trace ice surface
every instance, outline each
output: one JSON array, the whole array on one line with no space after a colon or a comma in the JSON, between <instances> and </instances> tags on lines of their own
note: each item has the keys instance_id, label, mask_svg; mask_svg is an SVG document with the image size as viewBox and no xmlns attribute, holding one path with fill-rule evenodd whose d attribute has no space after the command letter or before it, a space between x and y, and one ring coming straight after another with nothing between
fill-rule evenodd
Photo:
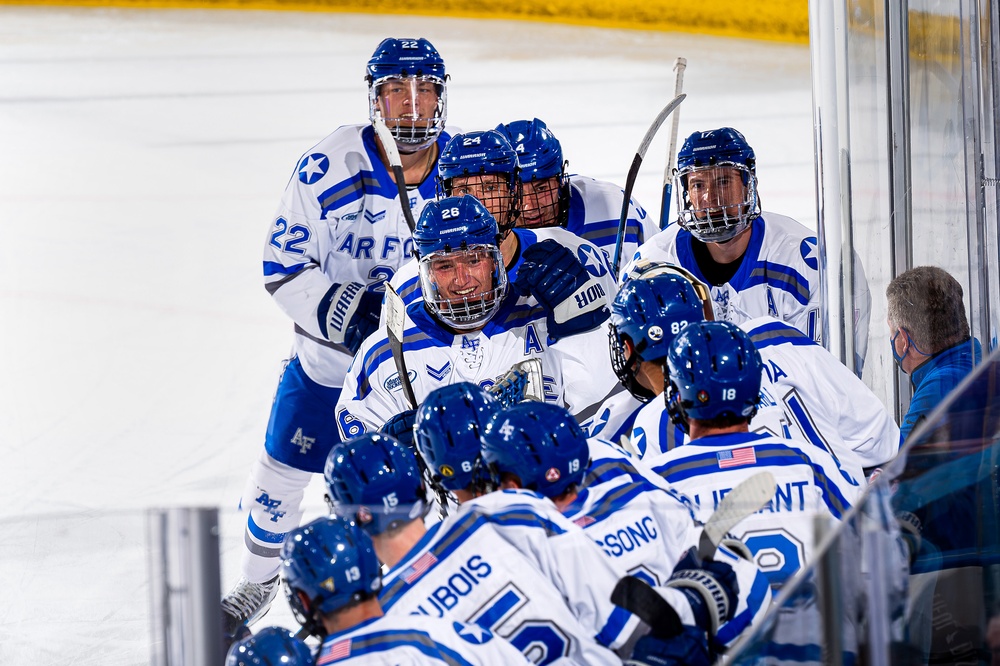
<instances>
[{"instance_id":1,"label":"ice surface","mask_svg":"<svg viewBox=\"0 0 1000 666\"><path fill-rule=\"evenodd\" d=\"M289 350L291 326L262 288L260 250L282 190L299 154L338 125L367 118L363 63L384 36L427 36L448 62L450 120L462 129L486 129L502 121L538 116L561 138L571 171L622 183L633 155L655 113L673 96L673 60L688 59L680 135L728 124L740 128L757 151L763 206L815 226L809 63L807 47L672 34L604 30L544 24L387 16L241 12L0 7L0 333L0 485L5 513L0 559L0 664L136 664L148 661L148 607L142 511L152 505L212 505L234 509L261 442L281 361ZM669 126L663 127L647 154L634 194L657 215ZM242 516L223 515L223 574L226 586L237 578ZM306 499L312 516L322 511L321 487L314 483ZM280 597L267 622L293 622Z\"/></svg>"}]
</instances>

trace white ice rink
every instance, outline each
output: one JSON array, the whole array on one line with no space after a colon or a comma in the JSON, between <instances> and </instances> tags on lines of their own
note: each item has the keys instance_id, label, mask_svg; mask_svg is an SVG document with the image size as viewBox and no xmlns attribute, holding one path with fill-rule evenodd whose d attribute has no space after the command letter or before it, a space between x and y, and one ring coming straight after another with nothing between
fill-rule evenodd
<instances>
[{"instance_id":1,"label":"white ice rink","mask_svg":"<svg viewBox=\"0 0 1000 666\"><path fill-rule=\"evenodd\" d=\"M0 469L0 664L143 664L149 660L149 633L142 511L149 506L208 505L223 507L223 574L226 587L236 579L243 517L232 512L262 441L272 393L291 340L291 324L270 301L261 281L261 248L285 183L300 154L335 127L368 118L363 65L383 36L426 36L441 50L451 76L448 119L461 129L487 129L502 121L539 116L561 139L571 171L621 183L651 119L672 96L674 58L688 59L680 135L729 124L742 130L757 153L763 206L816 226L808 47L672 34L605 30L547 24L362 15L0 7ZM635 188L636 198L657 216L669 126L653 142ZM281 597L268 617L271 624L293 622ZM313 515L323 508L319 483L306 498Z\"/></svg>"}]
</instances>

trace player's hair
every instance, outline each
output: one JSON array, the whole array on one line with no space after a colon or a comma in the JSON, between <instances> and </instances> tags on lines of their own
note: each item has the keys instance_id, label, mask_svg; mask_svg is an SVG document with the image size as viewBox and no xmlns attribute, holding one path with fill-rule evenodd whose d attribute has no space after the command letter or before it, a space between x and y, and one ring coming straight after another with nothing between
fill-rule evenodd
<instances>
[{"instance_id":1,"label":"player's hair","mask_svg":"<svg viewBox=\"0 0 1000 666\"><path fill-rule=\"evenodd\" d=\"M725 414L709 419L688 419L692 422L695 422L704 429L709 429L714 430L723 429L738 425L748 424L750 420L748 417L730 414Z\"/></svg>"},{"instance_id":2,"label":"player's hair","mask_svg":"<svg viewBox=\"0 0 1000 666\"><path fill-rule=\"evenodd\" d=\"M900 327L907 331L919 349L927 354L932 354L970 338L970 329L963 303L963 290L961 284L945 270L935 266L919 266L906 271L892 280L886 288L888 321L893 328Z\"/></svg>"}]
</instances>

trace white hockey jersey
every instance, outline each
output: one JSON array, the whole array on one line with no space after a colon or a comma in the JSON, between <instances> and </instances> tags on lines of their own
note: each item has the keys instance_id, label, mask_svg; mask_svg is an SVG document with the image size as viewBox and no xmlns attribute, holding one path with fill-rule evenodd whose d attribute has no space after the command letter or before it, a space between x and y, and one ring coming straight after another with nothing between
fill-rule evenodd
<instances>
[{"instance_id":1,"label":"white hockey jersey","mask_svg":"<svg viewBox=\"0 0 1000 666\"><path fill-rule=\"evenodd\" d=\"M740 328L747 332L761 356L763 367L760 410L750 423L750 430L810 443L830 453L856 478L861 479L863 469L882 465L895 457L899 446L899 428L880 401L862 381L826 350L789 325L771 317L759 317L739 323ZM631 443L641 456L663 453L684 442L667 414L663 397L659 396L642 408L634 420Z\"/></svg>"},{"instance_id":2,"label":"white hockey jersey","mask_svg":"<svg viewBox=\"0 0 1000 666\"><path fill-rule=\"evenodd\" d=\"M370 125L341 126L303 155L285 190L264 244L263 269L265 286L280 307L296 324L293 348L308 376L318 383L339 389L352 358L347 348L331 343L323 333L317 306L334 283L360 282L375 290L409 259L412 243L394 182L379 158L374 131ZM434 177L430 177L410 191L409 205L417 217L427 201L435 199ZM445 131L436 141L440 152L452 135Z\"/></svg>"},{"instance_id":3,"label":"white hockey jersey","mask_svg":"<svg viewBox=\"0 0 1000 666\"><path fill-rule=\"evenodd\" d=\"M497 491L463 504L457 513L430 528L424 538L385 576L380 600L387 614L399 616L425 615L455 619L487 627L519 649L535 664L610 664L621 663L613 651L628 644L639 627L638 618L610 603L610 593L623 574L579 528L561 515L551 501L528 490ZM687 623L692 621L682 594L677 592L675 601L687 608Z\"/></svg>"},{"instance_id":4,"label":"white hockey jersey","mask_svg":"<svg viewBox=\"0 0 1000 666\"><path fill-rule=\"evenodd\" d=\"M539 306L533 307L508 293L503 305L481 331L456 334L447 331L426 312L422 300L407 307L407 323L411 325L404 330L402 348L408 375L418 404L433 390L457 382L468 381L488 389L517 363L533 357L541 360L545 401L564 405L562 363L557 343L548 344L545 314ZM364 341L349 370L336 411L338 425L345 440L367 431L377 430L391 417L412 407L406 401L385 330L381 329Z\"/></svg>"},{"instance_id":5,"label":"white hockey jersey","mask_svg":"<svg viewBox=\"0 0 1000 666\"><path fill-rule=\"evenodd\" d=\"M516 648L479 625L472 625L457 621L426 617L388 615L366 621L346 631L328 635L324 640L316 659L317 666L332 664L355 664L368 666L439 665L445 666L468 665L473 666L526 665L530 663Z\"/></svg>"},{"instance_id":6,"label":"white hockey jersey","mask_svg":"<svg viewBox=\"0 0 1000 666\"><path fill-rule=\"evenodd\" d=\"M715 510L723 497L743 480L762 470L772 472L776 481L776 495L763 509L742 521L730 531L754 553L757 565L768 577L773 587L777 588L801 567L809 562L813 549L813 516L826 513L839 521L861 495L864 486L844 471L828 453L811 445L758 433L734 433L703 437L646 461L659 474L678 490L693 500L696 517L705 522Z\"/></svg>"},{"instance_id":7,"label":"white hockey jersey","mask_svg":"<svg viewBox=\"0 0 1000 666\"><path fill-rule=\"evenodd\" d=\"M752 224L751 238L739 268L730 281L720 286L711 285L700 270L692 248L692 235L674 222L641 247L621 272L624 276L639 259L663 261L681 266L710 287L716 319L740 323L751 318L769 316L783 320L817 342L822 343L819 258L815 234L794 219L766 211ZM856 260L854 311L855 350L861 364L866 354L871 303L870 293L860 260Z\"/></svg>"},{"instance_id":8,"label":"white hockey jersey","mask_svg":"<svg viewBox=\"0 0 1000 666\"><path fill-rule=\"evenodd\" d=\"M697 546L701 531L694 522L692 502L641 463L607 441L592 438L588 440L590 450L590 461L584 481L575 500L561 512L585 531L620 568L654 586L665 585L677 563L689 548ZM770 604L771 592L766 576L755 566L722 547L714 558L732 566L737 576L739 596L733 618L720 627L716 637L722 644L731 645L756 621L763 617ZM656 478L652 483L648 476Z\"/></svg>"},{"instance_id":9,"label":"white hockey jersey","mask_svg":"<svg viewBox=\"0 0 1000 666\"><path fill-rule=\"evenodd\" d=\"M570 194L566 230L588 241L602 250L613 261L617 234L624 194L623 188L612 183L574 174L569 175ZM650 239L660 231L657 223L633 197L630 202L622 248L622 258L623 264L646 241Z\"/></svg>"}]
</instances>

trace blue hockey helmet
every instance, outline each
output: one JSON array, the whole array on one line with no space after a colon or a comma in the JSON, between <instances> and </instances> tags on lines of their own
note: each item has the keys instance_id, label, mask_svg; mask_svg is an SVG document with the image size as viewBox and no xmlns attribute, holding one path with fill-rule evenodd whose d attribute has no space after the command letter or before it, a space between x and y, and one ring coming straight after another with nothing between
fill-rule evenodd
<instances>
[{"instance_id":1,"label":"blue hockey helmet","mask_svg":"<svg viewBox=\"0 0 1000 666\"><path fill-rule=\"evenodd\" d=\"M459 331L478 330L499 310L508 287L508 277L500 247L500 236L495 219L478 199L469 194L430 202L424 208L412 236L417 257L422 293L427 310L446 326Z\"/></svg>"},{"instance_id":2,"label":"blue hockey helmet","mask_svg":"<svg viewBox=\"0 0 1000 666\"><path fill-rule=\"evenodd\" d=\"M281 573L288 602L298 622L313 636L325 636L321 615L331 613L377 594L382 585L380 565L370 536L358 526L340 518L331 516L318 519L287 534L281 548Z\"/></svg>"},{"instance_id":3,"label":"blue hockey helmet","mask_svg":"<svg viewBox=\"0 0 1000 666\"><path fill-rule=\"evenodd\" d=\"M424 516L429 509L421 473L413 451L390 436L382 433L365 433L347 442L339 443L332 448L326 460L324 475L333 514L354 521L371 535L377 535Z\"/></svg>"},{"instance_id":4,"label":"blue hockey helmet","mask_svg":"<svg viewBox=\"0 0 1000 666\"><path fill-rule=\"evenodd\" d=\"M514 226L519 209L520 197L520 183L518 179L518 159L513 147L502 133L493 130L459 133L449 140L438 161L438 184L439 196L459 196L470 193L482 202L497 221L501 234L505 235Z\"/></svg>"},{"instance_id":5,"label":"blue hockey helmet","mask_svg":"<svg viewBox=\"0 0 1000 666\"><path fill-rule=\"evenodd\" d=\"M556 497L574 485L579 485L585 476L590 457L587 437L569 411L558 405L534 401L525 401L498 412L486 426L483 435L482 456L493 485L498 487L504 474L515 475L520 481L520 486L537 492L548 497Z\"/></svg>"},{"instance_id":6,"label":"blue hockey helmet","mask_svg":"<svg viewBox=\"0 0 1000 666\"><path fill-rule=\"evenodd\" d=\"M667 358L669 388L665 395L667 408L673 420L686 428L688 419L708 420L722 418L735 421L752 419L756 412L761 388L763 367L760 355L747 334L733 323L722 321L706 321L689 324L673 340Z\"/></svg>"},{"instance_id":7,"label":"blue hockey helmet","mask_svg":"<svg viewBox=\"0 0 1000 666\"><path fill-rule=\"evenodd\" d=\"M743 231L759 216L761 211L757 187L754 152L741 133L732 128L725 127L714 130L695 132L686 139L678 154L675 189L681 193L678 199L678 223L699 241L720 243L730 240Z\"/></svg>"},{"instance_id":8,"label":"blue hockey helmet","mask_svg":"<svg viewBox=\"0 0 1000 666\"><path fill-rule=\"evenodd\" d=\"M625 388L640 401L648 403L656 394L638 382L636 375L640 361L665 362L673 338L689 323L705 320L704 302L687 279L675 273L665 272L643 278L626 280L612 302L610 322L609 345L613 369Z\"/></svg>"},{"instance_id":9,"label":"blue hockey helmet","mask_svg":"<svg viewBox=\"0 0 1000 666\"><path fill-rule=\"evenodd\" d=\"M425 38L386 38L379 45L368 62L365 77L369 87L370 120L374 121L377 116L381 116L392 133L401 151L412 152L427 146L439 136L445 127L447 116L447 78L444 62L436 48ZM390 88L383 88L389 81L394 85Z\"/></svg>"},{"instance_id":10,"label":"blue hockey helmet","mask_svg":"<svg viewBox=\"0 0 1000 666\"><path fill-rule=\"evenodd\" d=\"M416 446L428 469L431 484L443 499L451 491L468 489L474 480L474 472L480 458L481 436L484 428L499 407L490 394L474 383L460 382L442 387L431 392L418 410L415 428L415 440Z\"/></svg>"},{"instance_id":11,"label":"blue hockey helmet","mask_svg":"<svg viewBox=\"0 0 1000 666\"><path fill-rule=\"evenodd\" d=\"M527 227L565 226L568 215L569 193L568 176L565 169L567 163L564 159L561 144L544 122L536 118L530 121L520 120L498 125L496 129L506 136L516 151L520 173L520 179L523 184L520 226Z\"/></svg>"},{"instance_id":12,"label":"blue hockey helmet","mask_svg":"<svg viewBox=\"0 0 1000 666\"><path fill-rule=\"evenodd\" d=\"M312 666L314 660L309 647L305 642L297 638L293 632L283 627L272 626L264 628L253 635L232 645L227 655L225 666L270 666L280 664L284 666Z\"/></svg>"}]
</instances>

